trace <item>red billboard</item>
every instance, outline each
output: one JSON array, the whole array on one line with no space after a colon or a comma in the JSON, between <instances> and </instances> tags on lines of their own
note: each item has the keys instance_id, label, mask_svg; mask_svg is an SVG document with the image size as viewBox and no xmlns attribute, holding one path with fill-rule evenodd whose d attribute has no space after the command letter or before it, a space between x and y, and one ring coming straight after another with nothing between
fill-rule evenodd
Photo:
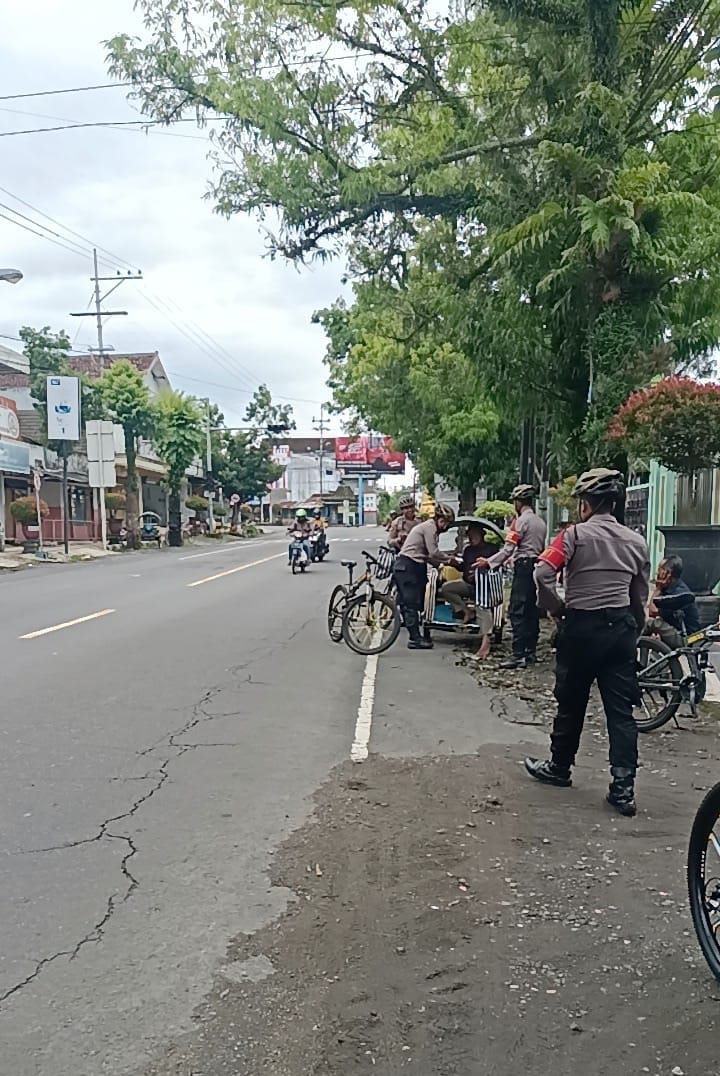
<instances>
[{"instance_id":1,"label":"red billboard","mask_svg":"<svg viewBox=\"0 0 720 1076\"><path fill-rule=\"evenodd\" d=\"M362 435L354 438L342 437L336 438L335 443L336 465L338 469L348 471L373 471L379 474L404 474L406 459L405 454L396 450L391 438L374 435Z\"/></svg>"}]
</instances>

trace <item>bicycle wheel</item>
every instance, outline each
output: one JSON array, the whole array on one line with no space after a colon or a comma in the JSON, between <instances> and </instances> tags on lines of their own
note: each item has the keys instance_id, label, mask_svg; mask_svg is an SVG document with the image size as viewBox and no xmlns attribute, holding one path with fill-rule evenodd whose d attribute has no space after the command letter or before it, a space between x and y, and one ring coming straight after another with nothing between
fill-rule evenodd
<instances>
[{"instance_id":1,"label":"bicycle wheel","mask_svg":"<svg viewBox=\"0 0 720 1076\"><path fill-rule=\"evenodd\" d=\"M696 814L692 827L688 851L687 874L689 901L694 928L704 957L713 975L720 981L720 941L717 936L720 925L720 837L715 834L720 814L720 783L707 793Z\"/></svg>"},{"instance_id":2,"label":"bicycle wheel","mask_svg":"<svg viewBox=\"0 0 720 1076\"><path fill-rule=\"evenodd\" d=\"M676 714L681 702L681 690L680 686L683 676L682 664L667 645L656 639L642 635L637 644L638 685L640 690L640 704L635 708L634 715L638 731L643 732L650 732L664 725Z\"/></svg>"},{"instance_id":3,"label":"bicycle wheel","mask_svg":"<svg viewBox=\"0 0 720 1076\"><path fill-rule=\"evenodd\" d=\"M401 623L399 610L395 602L384 594L373 592L371 599L365 594L361 594L346 604L342 620L342 637L346 644L355 652L363 655L378 654L383 652L393 645L400 631Z\"/></svg>"},{"instance_id":4,"label":"bicycle wheel","mask_svg":"<svg viewBox=\"0 0 720 1076\"><path fill-rule=\"evenodd\" d=\"M335 586L331 594L328 607L328 629L331 640L336 643L342 641L342 616L348 593L348 589L343 583Z\"/></svg>"}]
</instances>

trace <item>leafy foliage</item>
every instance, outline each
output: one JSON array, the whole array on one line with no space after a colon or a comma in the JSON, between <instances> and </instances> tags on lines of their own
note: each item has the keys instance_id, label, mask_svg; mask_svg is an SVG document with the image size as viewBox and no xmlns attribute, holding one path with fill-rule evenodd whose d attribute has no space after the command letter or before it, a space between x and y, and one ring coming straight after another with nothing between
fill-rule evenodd
<instances>
[{"instance_id":1,"label":"leafy foliage","mask_svg":"<svg viewBox=\"0 0 720 1076\"><path fill-rule=\"evenodd\" d=\"M168 543L172 546L182 546L182 528L180 494L187 470L196 458L202 447L205 423L203 414L195 400L178 392L164 392L157 403L154 439L159 455L168 468L167 483L169 488Z\"/></svg>"},{"instance_id":2,"label":"leafy foliage","mask_svg":"<svg viewBox=\"0 0 720 1076\"><path fill-rule=\"evenodd\" d=\"M126 499L126 523L128 535L128 545L138 545L138 479L136 462L139 439L152 437L157 425L157 412L141 374L130 361L120 361L112 364L99 381L99 389L108 416L123 428L127 469L125 485Z\"/></svg>"},{"instance_id":3,"label":"leafy foliage","mask_svg":"<svg viewBox=\"0 0 720 1076\"><path fill-rule=\"evenodd\" d=\"M611 422L609 437L621 442L637 456L656 459L660 464L680 474L691 475L703 469L717 466L720 462L720 384L698 382L689 378L672 377L632 394Z\"/></svg>"},{"instance_id":4,"label":"leafy foliage","mask_svg":"<svg viewBox=\"0 0 720 1076\"><path fill-rule=\"evenodd\" d=\"M21 523L38 526L38 516L37 505L35 495L30 496L22 496L11 501L9 507L13 519ZM49 514L49 507L45 501L40 500L39 504L40 508L40 516L44 518Z\"/></svg>"},{"instance_id":5,"label":"leafy foliage","mask_svg":"<svg viewBox=\"0 0 720 1076\"><path fill-rule=\"evenodd\" d=\"M48 325L39 330L26 326L18 331L23 344L24 354L28 357L30 369L30 391L36 408L42 415L45 435L47 435L47 377L52 376L79 376L68 364L68 353L71 347L70 340L64 332L52 332ZM104 417L104 407L97 383L87 378L80 377L81 386L81 419L85 421ZM64 442L53 441L48 445L55 451L61 451Z\"/></svg>"}]
</instances>

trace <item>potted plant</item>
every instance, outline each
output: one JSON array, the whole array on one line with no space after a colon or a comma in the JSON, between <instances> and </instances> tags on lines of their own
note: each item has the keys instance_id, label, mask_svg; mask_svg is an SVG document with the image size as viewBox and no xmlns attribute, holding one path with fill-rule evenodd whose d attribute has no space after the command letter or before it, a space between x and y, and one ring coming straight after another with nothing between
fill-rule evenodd
<instances>
[{"instance_id":1,"label":"potted plant","mask_svg":"<svg viewBox=\"0 0 720 1076\"><path fill-rule=\"evenodd\" d=\"M194 517L190 522L190 528L193 535L201 534L204 529L204 522L205 514L208 509L208 502L206 498L195 494L191 494L186 499L185 504L187 508L195 513Z\"/></svg>"},{"instance_id":2,"label":"potted plant","mask_svg":"<svg viewBox=\"0 0 720 1076\"><path fill-rule=\"evenodd\" d=\"M692 484L700 471L717 467L720 462L720 384L699 382L687 377L672 376L659 381L649 388L633 393L614 417L607 436L635 457L652 459L678 475L688 477ZM690 588L700 595L712 593L720 578L720 525L692 522L659 527L665 538L665 552L682 556L685 565L684 578Z\"/></svg>"},{"instance_id":3,"label":"potted plant","mask_svg":"<svg viewBox=\"0 0 720 1076\"><path fill-rule=\"evenodd\" d=\"M39 536L40 522L38 518L38 508L35 496L23 496L14 500L10 504L10 512L13 519L21 524L22 529L25 540L23 545L25 553L37 551L39 545ZM39 500L40 517L44 518L50 513L46 501Z\"/></svg>"},{"instance_id":4,"label":"potted plant","mask_svg":"<svg viewBox=\"0 0 720 1076\"><path fill-rule=\"evenodd\" d=\"M115 515L116 512L125 508L126 500L126 496L124 492L120 491L110 491L105 493L105 501L106 509L109 514L108 525L109 533L113 536L119 536L123 527L123 522L122 518Z\"/></svg>"}]
</instances>

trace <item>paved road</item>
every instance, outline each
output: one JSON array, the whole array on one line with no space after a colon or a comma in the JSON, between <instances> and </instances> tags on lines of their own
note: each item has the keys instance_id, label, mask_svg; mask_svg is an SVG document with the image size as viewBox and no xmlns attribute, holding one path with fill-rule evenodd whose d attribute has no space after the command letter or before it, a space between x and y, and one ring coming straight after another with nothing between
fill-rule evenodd
<instances>
[{"instance_id":1,"label":"paved road","mask_svg":"<svg viewBox=\"0 0 720 1076\"><path fill-rule=\"evenodd\" d=\"M1 1071L16 1076L79 1076L130 1072L188 1022L232 936L265 923L284 907L287 894L271 888L266 874L273 848L311 810L308 797L352 748L364 660L327 641L324 609L330 586L341 578L340 555L356 555L383 532L372 530L350 540L346 531L331 533L333 559L298 578L286 571L284 541L275 537L213 549L154 552L93 563L39 569L0 579L3 697L0 764L0 999Z\"/></svg>"}]
</instances>

